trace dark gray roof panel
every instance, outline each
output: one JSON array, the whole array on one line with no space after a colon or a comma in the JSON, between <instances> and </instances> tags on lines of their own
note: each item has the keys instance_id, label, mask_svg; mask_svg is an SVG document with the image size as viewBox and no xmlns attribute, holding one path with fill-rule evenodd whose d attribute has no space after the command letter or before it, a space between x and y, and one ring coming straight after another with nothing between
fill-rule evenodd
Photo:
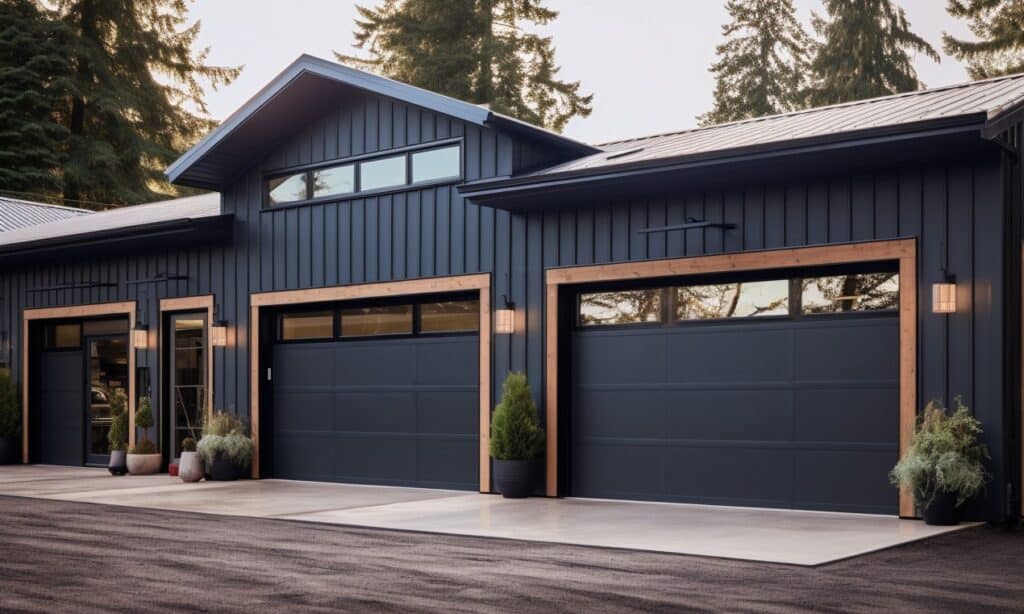
<instances>
[{"instance_id":1,"label":"dark gray roof panel","mask_svg":"<svg viewBox=\"0 0 1024 614\"><path fill-rule=\"evenodd\" d=\"M217 192L127 207L76 216L0 233L0 249L56 239L62 239L145 226L158 223L211 217L220 215L220 196Z\"/></svg>"},{"instance_id":2,"label":"dark gray roof panel","mask_svg":"<svg viewBox=\"0 0 1024 614\"><path fill-rule=\"evenodd\" d=\"M938 120L977 115L984 121L993 121L1024 103L1024 74L1022 74L836 105L671 133L611 142L598 145L603 151L544 169L523 177L539 177L598 170L666 159L677 159L689 156L776 144L781 146L790 141L842 135L876 129L906 127Z\"/></svg>"},{"instance_id":3,"label":"dark gray roof panel","mask_svg":"<svg viewBox=\"0 0 1024 614\"><path fill-rule=\"evenodd\" d=\"M89 210L35 202L0 196L0 233L8 232L13 230L90 214Z\"/></svg>"},{"instance_id":4,"label":"dark gray roof panel","mask_svg":"<svg viewBox=\"0 0 1024 614\"><path fill-rule=\"evenodd\" d=\"M597 148L573 140L545 129L493 112L489 109L309 55L302 55L240 108L166 169L165 173L172 183L218 190L248 165L254 163L262 153L302 127L310 117L326 110L340 97L357 89L400 100L477 125L491 124L564 149L577 156L595 152Z\"/></svg>"}]
</instances>

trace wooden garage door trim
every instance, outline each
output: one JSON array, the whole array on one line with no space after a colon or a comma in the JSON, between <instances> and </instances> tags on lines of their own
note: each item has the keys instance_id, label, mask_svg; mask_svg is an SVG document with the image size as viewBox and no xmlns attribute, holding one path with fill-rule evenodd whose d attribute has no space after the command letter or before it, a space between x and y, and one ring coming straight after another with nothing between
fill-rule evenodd
<instances>
[{"instance_id":1,"label":"wooden garage door trim","mask_svg":"<svg viewBox=\"0 0 1024 614\"><path fill-rule=\"evenodd\" d=\"M910 445L916 418L917 396L917 296L916 239L910 238L894 240L796 248L683 258L546 269L546 343L545 366L546 387L545 398L547 435L546 454L546 495L558 496L558 393L559 292L562 285L707 274L887 261L898 261L900 280L899 329L899 451L901 456ZM912 493L901 487L899 495L899 516L914 517L915 511Z\"/></svg>"},{"instance_id":2,"label":"wooden garage door trim","mask_svg":"<svg viewBox=\"0 0 1024 614\"><path fill-rule=\"evenodd\" d=\"M129 330L134 329L136 321L136 301L125 301L112 303L84 305L63 307L24 309L22 321L22 358L21 371L22 393L22 440L23 463L29 463L29 416L30 410L29 361L29 336L30 322L42 320L59 319L90 318L106 316L129 316ZM134 445L135 435L135 373L136 351L129 347L129 382L128 401L129 423L129 446Z\"/></svg>"},{"instance_id":3,"label":"wooden garage door trim","mask_svg":"<svg viewBox=\"0 0 1024 614\"><path fill-rule=\"evenodd\" d=\"M252 434L255 450L252 466L252 478L259 478L259 462L260 368L259 360L260 344L260 317L262 308L325 302L472 291L478 291L480 317L479 346L479 492L490 492L489 434L490 430L491 380L491 310L490 305L491 273L465 275L299 290L250 294L250 387Z\"/></svg>"}]
</instances>

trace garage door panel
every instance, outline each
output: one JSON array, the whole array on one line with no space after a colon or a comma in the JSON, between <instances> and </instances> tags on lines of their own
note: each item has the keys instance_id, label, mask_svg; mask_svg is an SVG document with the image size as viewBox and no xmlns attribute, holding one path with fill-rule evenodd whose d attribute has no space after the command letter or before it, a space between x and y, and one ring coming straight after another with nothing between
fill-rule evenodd
<instances>
[{"instance_id":1,"label":"garage door panel","mask_svg":"<svg viewBox=\"0 0 1024 614\"><path fill-rule=\"evenodd\" d=\"M334 353L319 344L300 343L279 346L275 349L274 374L276 379L288 382L289 387L317 386L333 378L334 364Z\"/></svg>"},{"instance_id":2,"label":"garage door panel","mask_svg":"<svg viewBox=\"0 0 1024 614\"><path fill-rule=\"evenodd\" d=\"M430 339L417 345L417 356L416 385L457 385L476 386L479 379L479 373L477 367L479 359L476 343L467 343L464 336L445 339Z\"/></svg>"},{"instance_id":3,"label":"garage door panel","mask_svg":"<svg viewBox=\"0 0 1024 614\"><path fill-rule=\"evenodd\" d=\"M616 382L622 384L656 383L665 381L666 371L664 339L661 335L646 335L642 330L633 335L617 332L595 331L591 334L577 336L573 355L577 365L581 384Z\"/></svg>"},{"instance_id":4,"label":"garage door panel","mask_svg":"<svg viewBox=\"0 0 1024 614\"><path fill-rule=\"evenodd\" d=\"M274 465L275 477L290 479L315 480L327 479L335 463L335 442L322 432L308 431L295 431L275 434L275 444L287 447L290 451L289 455L276 455Z\"/></svg>"},{"instance_id":5,"label":"garage door panel","mask_svg":"<svg viewBox=\"0 0 1024 614\"><path fill-rule=\"evenodd\" d=\"M714 440L749 440L755 432L758 440L785 441L792 437L793 411L792 392L788 390L760 389L750 390L727 390L676 390L666 395L666 413L664 436L670 438L698 438Z\"/></svg>"},{"instance_id":6,"label":"garage door panel","mask_svg":"<svg viewBox=\"0 0 1024 614\"><path fill-rule=\"evenodd\" d=\"M740 382L788 381L792 376L792 362L783 358L792 354L792 332L787 329L760 330L746 325L738 325L735 330L722 326L706 327L698 325L669 329L665 336L667 347L667 370L669 381L678 382L737 382L737 375L742 373Z\"/></svg>"},{"instance_id":7,"label":"garage door panel","mask_svg":"<svg viewBox=\"0 0 1024 614\"><path fill-rule=\"evenodd\" d=\"M333 428L333 417L330 409L333 405L334 394L328 390L313 391L303 388L288 387L285 394L275 395L275 426L283 431L304 430L321 430Z\"/></svg>"},{"instance_id":8,"label":"garage door panel","mask_svg":"<svg viewBox=\"0 0 1024 614\"><path fill-rule=\"evenodd\" d=\"M664 430L664 419L666 411L666 398L663 391L655 391L632 388L628 390L596 390L588 388L580 388L578 403L587 410L579 412L573 425L574 433L581 438L604 437L660 437Z\"/></svg>"},{"instance_id":9,"label":"garage door panel","mask_svg":"<svg viewBox=\"0 0 1024 614\"><path fill-rule=\"evenodd\" d=\"M821 325L796 330L795 377L801 380L837 380L844 381L867 380L889 380L898 372L898 321L895 317L881 318L847 319L827 326Z\"/></svg>"},{"instance_id":10,"label":"garage door panel","mask_svg":"<svg viewBox=\"0 0 1024 614\"><path fill-rule=\"evenodd\" d=\"M767 448L755 449L736 446L679 446L665 448L665 486L662 494L668 499L753 505L785 505L791 496L793 455L791 451Z\"/></svg>"},{"instance_id":11,"label":"garage door panel","mask_svg":"<svg viewBox=\"0 0 1024 614\"><path fill-rule=\"evenodd\" d=\"M40 352L40 372L39 381L45 384L38 386L39 396L38 428L33 431L39 433L39 452L35 462L63 465L82 465L84 458L84 407L85 399L83 354L79 351Z\"/></svg>"},{"instance_id":12,"label":"garage door panel","mask_svg":"<svg viewBox=\"0 0 1024 614\"><path fill-rule=\"evenodd\" d=\"M398 392L377 391L373 392L338 392L333 395L333 403L324 406L320 409L327 415L333 415L333 429L342 432L350 431L357 432L400 432L406 430L410 424L415 424L417 419L416 396L414 392Z\"/></svg>"},{"instance_id":13,"label":"garage door panel","mask_svg":"<svg viewBox=\"0 0 1024 614\"><path fill-rule=\"evenodd\" d=\"M795 394L795 440L800 441L856 441L861 442L892 443L894 430L898 430L898 415L892 411L898 403L898 384L894 382L887 386L871 388L834 387L797 390Z\"/></svg>"},{"instance_id":14,"label":"garage door panel","mask_svg":"<svg viewBox=\"0 0 1024 614\"><path fill-rule=\"evenodd\" d=\"M894 489L888 482L888 472L898 459L898 449L895 444L883 449L857 451L847 450L811 450L798 453L796 461L797 488L794 494L794 506L810 509L827 509L890 514L895 513L896 506L893 500Z\"/></svg>"},{"instance_id":15,"label":"garage door panel","mask_svg":"<svg viewBox=\"0 0 1024 614\"><path fill-rule=\"evenodd\" d=\"M336 477L348 481L368 483L405 484L417 482L416 465L416 445L414 440L403 437L377 435L365 437L341 437L336 440L336 452L338 460L334 473Z\"/></svg>"},{"instance_id":16,"label":"garage door panel","mask_svg":"<svg viewBox=\"0 0 1024 614\"><path fill-rule=\"evenodd\" d=\"M351 341L329 344L335 348L335 361L334 384L338 386L401 385L416 385L416 369L417 365L415 346L399 341L386 342L382 341Z\"/></svg>"},{"instance_id":17,"label":"garage door panel","mask_svg":"<svg viewBox=\"0 0 1024 614\"><path fill-rule=\"evenodd\" d=\"M474 435L458 438L426 439L419 441L417 449L417 468L419 481L424 485L448 488L473 489L477 486L477 467L465 460L478 452L478 441Z\"/></svg>"},{"instance_id":18,"label":"garage door panel","mask_svg":"<svg viewBox=\"0 0 1024 614\"><path fill-rule=\"evenodd\" d=\"M418 411L418 432L423 433L458 434L471 436L475 441L479 426L479 397L475 388L465 388L463 389L419 392L416 396L415 405Z\"/></svg>"},{"instance_id":19,"label":"garage door panel","mask_svg":"<svg viewBox=\"0 0 1024 614\"><path fill-rule=\"evenodd\" d=\"M656 447L606 444L604 445L582 445L576 449L576 461L573 467L573 483L575 489L591 497L604 498L644 498L661 490L661 451Z\"/></svg>"}]
</instances>

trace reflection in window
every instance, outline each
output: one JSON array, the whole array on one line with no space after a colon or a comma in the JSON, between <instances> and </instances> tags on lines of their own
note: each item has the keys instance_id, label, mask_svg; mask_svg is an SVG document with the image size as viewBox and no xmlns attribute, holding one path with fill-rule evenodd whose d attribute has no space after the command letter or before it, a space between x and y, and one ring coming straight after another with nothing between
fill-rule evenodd
<instances>
[{"instance_id":1,"label":"reflection in window","mask_svg":"<svg viewBox=\"0 0 1024 614\"><path fill-rule=\"evenodd\" d=\"M452 146L412 153L412 181L415 183L460 176L460 164L459 145Z\"/></svg>"},{"instance_id":2,"label":"reflection in window","mask_svg":"<svg viewBox=\"0 0 1024 614\"><path fill-rule=\"evenodd\" d=\"M44 330L44 339L43 341L44 349L66 349L77 348L81 346L81 325L77 323L61 323L59 324L49 324Z\"/></svg>"},{"instance_id":3,"label":"reflection in window","mask_svg":"<svg viewBox=\"0 0 1024 614\"><path fill-rule=\"evenodd\" d=\"M353 165L336 166L312 171L311 175L313 184L313 198L352 193L355 189L355 174Z\"/></svg>"},{"instance_id":4,"label":"reflection in window","mask_svg":"<svg viewBox=\"0 0 1024 614\"><path fill-rule=\"evenodd\" d=\"M402 334L411 334L413 329L413 309L411 304L404 305L384 306L341 309L341 333L343 337Z\"/></svg>"},{"instance_id":5,"label":"reflection in window","mask_svg":"<svg viewBox=\"0 0 1024 614\"><path fill-rule=\"evenodd\" d=\"M721 319L725 318L788 315L789 307L788 290L789 280L771 280L769 281L742 282L689 286L677 288L677 299L676 318L682 320Z\"/></svg>"},{"instance_id":6,"label":"reflection in window","mask_svg":"<svg viewBox=\"0 0 1024 614\"><path fill-rule=\"evenodd\" d=\"M896 309L899 303L899 279L897 273L866 273L801 279L802 311L806 314L835 313Z\"/></svg>"},{"instance_id":7,"label":"reflection in window","mask_svg":"<svg viewBox=\"0 0 1024 614\"><path fill-rule=\"evenodd\" d=\"M280 315L280 338L285 341L294 340L317 339L328 339L334 337L334 314L330 311L308 313L284 314Z\"/></svg>"},{"instance_id":8,"label":"reflection in window","mask_svg":"<svg viewBox=\"0 0 1024 614\"><path fill-rule=\"evenodd\" d=\"M305 200L308 198L307 193L307 173L300 173L298 174L282 176L268 179L268 200L270 205Z\"/></svg>"},{"instance_id":9,"label":"reflection in window","mask_svg":"<svg viewBox=\"0 0 1024 614\"><path fill-rule=\"evenodd\" d=\"M360 163L360 191L366 191L402 185L406 183L406 157L402 155Z\"/></svg>"},{"instance_id":10,"label":"reflection in window","mask_svg":"<svg viewBox=\"0 0 1024 614\"><path fill-rule=\"evenodd\" d=\"M470 301L447 301L423 303L420 308L420 330L427 333L436 332L451 332L476 331L479 327L479 304L477 300Z\"/></svg>"},{"instance_id":11,"label":"reflection in window","mask_svg":"<svg viewBox=\"0 0 1024 614\"><path fill-rule=\"evenodd\" d=\"M585 293L580 295L579 322L583 326L624 324L650 322L660 321L661 294L659 289L643 289L612 292Z\"/></svg>"}]
</instances>

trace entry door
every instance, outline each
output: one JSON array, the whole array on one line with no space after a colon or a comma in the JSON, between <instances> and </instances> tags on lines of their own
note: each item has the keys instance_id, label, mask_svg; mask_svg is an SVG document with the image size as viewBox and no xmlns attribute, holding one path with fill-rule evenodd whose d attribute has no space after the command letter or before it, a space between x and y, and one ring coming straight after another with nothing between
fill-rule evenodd
<instances>
[{"instance_id":1,"label":"entry door","mask_svg":"<svg viewBox=\"0 0 1024 614\"><path fill-rule=\"evenodd\" d=\"M85 418L85 444L86 454L85 463L89 465L106 465L109 461L109 447L108 436L112 420L112 409L111 402L115 393L119 391L128 394L128 335L87 336L85 347L88 358L88 367L87 379L88 385Z\"/></svg>"},{"instance_id":2,"label":"entry door","mask_svg":"<svg viewBox=\"0 0 1024 614\"><path fill-rule=\"evenodd\" d=\"M171 414L171 458L180 458L182 440L187 437L199 440L202 428L202 421L207 411L207 354L208 350L207 317L204 312L172 315L170 321L170 338L169 387Z\"/></svg>"}]
</instances>

